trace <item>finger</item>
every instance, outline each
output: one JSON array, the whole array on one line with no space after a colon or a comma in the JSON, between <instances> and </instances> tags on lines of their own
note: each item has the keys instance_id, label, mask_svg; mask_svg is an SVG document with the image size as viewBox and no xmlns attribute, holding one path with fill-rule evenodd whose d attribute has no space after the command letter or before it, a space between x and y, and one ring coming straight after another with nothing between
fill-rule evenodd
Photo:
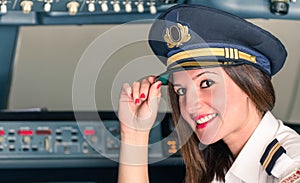
<instances>
[{"instance_id":1,"label":"finger","mask_svg":"<svg viewBox=\"0 0 300 183\"><path fill-rule=\"evenodd\" d=\"M161 91L160 87L162 83L160 82L162 81L158 81L151 85L148 96L147 103L148 107L150 108L152 116L153 114L157 114L158 108L159 108L159 104L161 96Z\"/></svg>"},{"instance_id":2,"label":"finger","mask_svg":"<svg viewBox=\"0 0 300 183\"><path fill-rule=\"evenodd\" d=\"M159 100L161 96L161 88L162 82L160 81L159 81L155 82L155 83L151 85L148 96L148 101L155 101L159 102Z\"/></svg>"},{"instance_id":3,"label":"finger","mask_svg":"<svg viewBox=\"0 0 300 183\"><path fill-rule=\"evenodd\" d=\"M145 101L147 99L150 86L150 84L148 80L149 79L143 79L143 80L140 87L140 97L141 101Z\"/></svg>"},{"instance_id":4,"label":"finger","mask_svg":"<svg viewBox=\"0 0 300 183\"><path fill-rule=\"evenodd\" d=\"M140 104L141 100L140 102L140 82L134 82L132 85L133 100L135 104L138 104L136 105Z\"/></svg>"},{"instance_id":5,"label":"finger","mask_svg":"<svg viewBox=\"0 0 300 183\"><path fill-rule=\"evenodd\" d=\"M131 86L127 83L124 83L122 86L121 95L125 95L129 97L130 98L132 98L132 90Z\"/></svg>"},{"instance_id":6,"label":"finger","mask_svg":"<svg viewBox=\"0 0 300 183\"><path fill-rule=\"evenodd\" d=\"M150 83L151 84L153 84L155 81L156 76L150 76L149 75L148 80Z\"/></svg>"}]
</instances>

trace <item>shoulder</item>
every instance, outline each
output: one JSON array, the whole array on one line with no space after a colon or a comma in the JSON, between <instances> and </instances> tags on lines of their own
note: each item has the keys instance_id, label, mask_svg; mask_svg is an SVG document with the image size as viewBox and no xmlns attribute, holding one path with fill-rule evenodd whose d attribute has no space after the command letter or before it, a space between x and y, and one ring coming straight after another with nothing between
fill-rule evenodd
<instances>
[{"instance_id":1,"label":"shoulder","mask_svg":"<svg viewBox=\"0 0 300 183\"><path fill-rule=\"evenodd\" d=\"M281 182L285 182L287 183L291 180L293 180L292 182L300 181L300 135L290 128L286 126L278 119L279 127L275 136L273 140L267 145L263 154L260 160L260 162L264 169L267 174L274 177Z\"/></svg>"},{"instance_id":2,"label":"shoulder","mask_svg":"<svg viewBox=\"0 0 300 183\"><path fill-rule=\"evenodd\" d=\"M300 136L297 132L285 125L279 120L279 124L280 124L275 138L278 139L278 140L282 147L286 150L286 154L291 158L299 162L300 164Z\"/></svg>"}]
</instances>

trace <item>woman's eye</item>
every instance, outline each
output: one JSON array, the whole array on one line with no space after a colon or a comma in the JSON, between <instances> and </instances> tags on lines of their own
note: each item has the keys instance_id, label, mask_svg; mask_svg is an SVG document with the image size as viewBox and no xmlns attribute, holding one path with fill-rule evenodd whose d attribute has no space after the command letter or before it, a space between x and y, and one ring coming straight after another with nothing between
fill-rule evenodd
<instances>
[{"instance_id":1,"label":"woman's eye","mask_svg":"<svg viewBox=\"0 0 300 183\"><path fill-rule=\"evenodd\" d=\"M215 82L211 80L204 80L200 83L200 87L203 88L207 88L212 86Z\"/></svg>"},{"instance_id":2,"label":"woman's eye","mask_svg":"<svg viewBox=\"0 0 300 183\"><path fill-rule=\"evenodd\" d=\"M180 88L176 90L177 95L181 96L185 95L186 91L186 89L184 88Z\"/></svg>"}]
</instances>

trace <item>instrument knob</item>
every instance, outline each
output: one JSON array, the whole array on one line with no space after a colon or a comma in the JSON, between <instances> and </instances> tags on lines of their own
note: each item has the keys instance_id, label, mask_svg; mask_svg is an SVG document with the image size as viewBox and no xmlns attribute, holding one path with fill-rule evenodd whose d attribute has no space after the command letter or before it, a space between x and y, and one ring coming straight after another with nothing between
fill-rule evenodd
<instances>
[{"instance_id":1,"label":"instrument knob","mask_svg":"<svg viewBox=\"0 0 300 183\"><path fill-rule=\"evenodd\" d=\"M125 3L125 11L128 13L132 12L132 9L131 2L129 1Z\"/></svg>"},{"instance_id":2,"label":"instrument knob","mask_svg":"<svg viewBox=\"0 0 300 183\"><path fill-rule=\"evenodd\" d=\"M139 13L143 13L144 11L144 9L143 2L138 2L137 5L137 10Z\"/></svg>"},{"instance_id":3,"label":"instrument knob","mask_svg":"<svg viewBox=\"0 0 300 183\"><path fill-rule=\"evenodd\" d=\"M157 12L157 10L155 6L154 5L150 5L149 10L150 8L150 13L152 14L156 14Z\"/></svg>"},{"instance_id":4,"label":"instrument knob","mask_svg":"<svg viewBox=\"0 0 300 183\"><path fill-rule=\"evenodd\" d=\"M101 4L101 8L102 12L107 12L108 10L108 6L106 1L102 1Z\"/></svg>"},{"instance_id":5,"label":"instrument knob","mask_svg":"<svg viewBox=\"0 0 300 183\"><path fill-rule=\"evenodd\" d=\"M22 8L22 12L26 14L30 13L32 9L33 3L33 2L29 0L25 0L21 2L20 5Z\"/></svg>"},{"instance_id":6,"label":"instrument knob","mask_svg":"<svg viewBox=\"0 0 300 183\"><path fill-rule=\"evenodd\" d=\"M0 7L0 11L2 14L6 14L7 12L7 5L3 3L2 3Z\"/></svg>"},{"instance_id":7,"label":"instrument knob","mask_svg":"<svg viewBox=\"0 0 300 183\"><path fill-rule=\"evenodd\" d=\"M23 143L27 144L31 144L30 143L31 140L29 136L24 136L23 139Z\"/></svg>"},{"instance_id":8,"label":"instrument knob","mask_svg":"<svg viewBox=\"0 0 300 183\"><path fill-rule=\"evenodd\" d=\"M114 1L113 3L112 1L114 12L118 13L119 11L120 13L121 8L120 7L119 1Z\"/></svg>"},{"instance_id":9,"label":"instrument knob","mask_svg":"<svg viewBox=\"0 0 300 183\"><path fill-rule=\"evenodd\" d=\"M67 6L69 15L75 15L78 11L79 3L75 1L72 1L68 3Z\"/></svg>"},{"instance_id":10,"label":"instrument knob","mask_svg":"<svg viewBox=\"0 0 300 183\"><path fill-rule=\"evenodd\" d=\"M51 10L51 4L48 2L44 4L44 12L50 12Z\"/></svg>"},{"instance_id":11,"label":"instrument knob","mask_svg":"<svg viewBox=\"0 0 300 183\"><path fill-rule=\"evenodd\" d=\"M88 11L90 12L94 12L95 10L95 5L93 1L91 1L88 5Z\"/></svg>"}]
</instances>

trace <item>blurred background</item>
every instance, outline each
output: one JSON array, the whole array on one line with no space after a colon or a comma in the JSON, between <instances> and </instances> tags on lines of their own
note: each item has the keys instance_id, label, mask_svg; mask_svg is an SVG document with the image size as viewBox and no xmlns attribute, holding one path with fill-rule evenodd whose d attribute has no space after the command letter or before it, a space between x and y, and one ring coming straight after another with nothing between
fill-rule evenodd
<instances>
[{"instance_id":1,"label":"blurred background","mask_svg":"<svg viewBox=\"0 0 300 183\"><path fill-rule=\"evenodd\" d=\"M120 87L123 82L131 82L148 75L161 73L165 68L153 54L147 43L147 35L153 19L166 9L177 4L197 4L217 8L238 15L269 31L282 41L288 52L288 57L284 67L272 80L275 88L277 100L273 114L299 131L300 119L300 40L299 34L300 26L300 2L293 0L254 0L250 1L236 0L76 0L0 0L0 110L0 157L1 171L5 173L3 182L116 182L117 172L116 162L119 145L118 119L115 115ZM176 137L172 132L174 128L171 124L166 89L164 91L157 127L153 130L151 138L153 143L159 141L159 146L151 149L149 158L156 159L150 166L150 175L153 182L183 182L184 170ZM102 116L100 121L91 111L95 111ZM77 118L73 111L78 112ZM78 123L78 117L82 122ZM165 142L160 140L166 138Z\"/></svg>"}]
</instances>

